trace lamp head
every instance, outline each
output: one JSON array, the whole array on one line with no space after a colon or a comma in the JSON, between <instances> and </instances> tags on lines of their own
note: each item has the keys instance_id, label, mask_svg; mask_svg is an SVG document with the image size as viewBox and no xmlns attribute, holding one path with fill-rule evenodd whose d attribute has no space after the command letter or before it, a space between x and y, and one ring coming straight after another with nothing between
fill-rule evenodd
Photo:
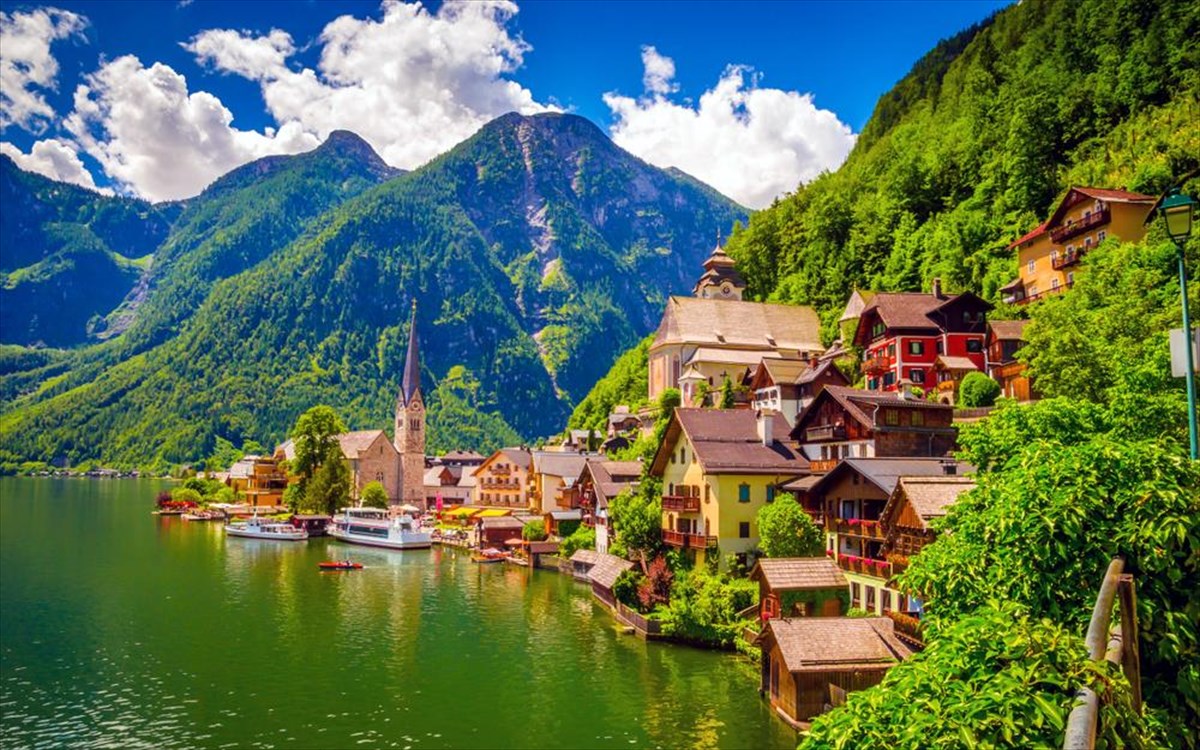
<instances>
[{"instance_id":1,"label":"lamp head","mask_svg":"<svg viewBox=\"0 0 1200 750\"><path fill-rule=\"evenodd\" d=\"M1163 199L1159 207L1159 212L1163 218L1167 233L1174 242L1181 244L1186 241L1192 230L1193 217L1196 201L1188 196L1183 194L1176 188Z\"/></svg>"}]
</instances>

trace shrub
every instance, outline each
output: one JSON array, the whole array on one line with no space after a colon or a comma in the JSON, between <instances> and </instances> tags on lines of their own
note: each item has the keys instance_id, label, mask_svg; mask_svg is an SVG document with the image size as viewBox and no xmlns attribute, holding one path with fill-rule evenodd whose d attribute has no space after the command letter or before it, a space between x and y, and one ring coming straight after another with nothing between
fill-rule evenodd
<instances>
[{"instance_id":1,"label":"shrub","mask_svg":"<svg viewBox=\"0 0 1200 750\"><path fill-rule=\"evenodd\" d=\"M615 581L612 589L614 597L617 601L636 610L639 606L638 591L643 576L638 569L634 568L622 572Z\"/></svg>"},{"instance_id":2,"label":"shrub","mask_svg":"<svg viewBox=\"0 0 1200 750\"><path fill-rule=\"evenodd\" d=\"M368 483L363 487L360 498L362 506L367 507L380 508L387 509L389 501L387 492L381 482L373 481Z\"/></svg>"},{"instance_id":3,"label":"shrub","mask_svg":"<svg viewBox=\"0 0 1200 750\"><path fill-rule=\"evenodd\" d=\"M1001 391L1000 385L994 380L981 372L971 372L965 376L959 386L959 394L958 405L966 408L985 407L993 406Z\"/></svg>"},{"instance_id":4,"label":"shrub","mask_svg":"<svg viewBox=\"0 0 1200 750\"><path fill-rule=\"evenodd\" d=\"M522 530L522 538L526 541L542 541L547 538L547 534L543 520L535 520L525 525Z\"/></svg>"},{"instance_id":5,"label":"shrub","mask_svg":"<svg viewBox=\"0 0 1200 750\"><path fill-rule=\"evenodd\" d=\"M662 621L664 634L678 639L719 647L732 647L742 628L742 621L737 615L757 602L758 585L748 580L710 574L704 567L697 567L687 574L676 576L672 586L670 603L656 610L657 617Z\"/></svg>"},{"instance_id":6,"label":"shrub","mask_svg":"<svg viewBox=\"0 0 1200 750\"><path fill-rule=\"evenodd\" d=\"M757 523L759 531L759 546L765 555L772 558L793 557L810 557L823 555L825 546L825 534L790 495L786 495L760 508L757 514Z\"/></svg>"},{"instance_id":7,"label":"shrub","mask_svg":"<svg viewBox=\"0 0 1200 750\"><path fill-rule=\"evenodd\" d=\"M637 595L641 611L646 612L652 611L657 604L669 602L671 594L672 583L674 575L663 556L659 556L654 559L648 567L645 579L638 588Z\"/></svg>"},{"instance_id":8,"label":"shrub","mask_svg":"<svg viewBox=\"0 0 1200 750\"><path fill-rule=\"evenodd\" d=\"M196 504L201 503L203 499L199 492L192 488L186 487L178 487L171 491L171 499L176 502L188 502Z\"/></svg>"},{"instance_id":9,"label":"shrub","mask_svg":"<svg viewBox=\"0 0 1200 750\"><path fill-rule=\"evenodd\" d=\"M564 558L570 558L578 549L595 549L595 539L596 535L594 529L586 526L579 526L575 531L564 539L560 546L560 556Z\"/></svg>"}]
</instances>

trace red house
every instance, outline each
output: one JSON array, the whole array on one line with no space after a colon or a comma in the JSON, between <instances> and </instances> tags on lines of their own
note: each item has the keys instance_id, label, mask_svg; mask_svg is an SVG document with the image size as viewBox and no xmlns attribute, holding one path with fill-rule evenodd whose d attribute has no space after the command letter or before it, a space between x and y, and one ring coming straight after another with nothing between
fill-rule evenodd
<instances>
[{"instance_id":1,"label":"red house","mask_svg":"<svg viewBox=\"0 0 1200 750\"><path fill-rule=\"evenodd\" d=\"M952 395L965 365L981 371L985 369L984 343L987 330L986 315L993 305L969 292L951 296L943 294L939 279L934 279L931 293L877 293L862 312L853 342L864 349L863 370L868 391L895 391L901 380L908 380L927 391L946 391Z\"/></svg>"}]
</instances>

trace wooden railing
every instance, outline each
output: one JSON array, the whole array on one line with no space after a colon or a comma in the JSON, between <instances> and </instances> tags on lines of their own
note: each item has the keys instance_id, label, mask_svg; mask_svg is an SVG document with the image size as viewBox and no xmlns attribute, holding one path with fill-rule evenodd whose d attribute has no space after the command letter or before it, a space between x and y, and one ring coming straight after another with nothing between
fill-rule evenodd
<instances>
[{"instance_id":1,"label":"wooden railing","mask_svg":"<svg viewBox=\"0 0 1200 750\"><path fill-rule=\"evenodd\" d=\"M662 495L662 509L666 511L687 512L699 512L700 508L700 498L696 496L672 495Z\"/></svg>"},{"instance_id":2,"label":"wooden railing","mask_svg":"<svg viewBox=\"0 0 1200 750\"><path fill-rule=\"evenodd\" d=\"M717 537L675 531L673 530L663 529L662 534L663 542L669 546L694 549L704 549L717 543Z\"/></svg>"},{"instance_id":3,"label":"wooden railing","mask_svg":"<svg viewBox=\"0 0 1200 750\"><path fill-rule=\"evenodd\" d=\"M837 520L836 532L843 534L871 539L881 540L885 539L885 535L881 525L878 520L870 520L851 519L847 520Z\"/></svg>"},{"instance_id":4,"label":"wooden railing","mask_svg":"<svg viewBox=\"0 0 1200 750\"><path fill-rule=\"evenodd\" d=\"M1142 701L1135 588L1132 576L1124 573L1124 559L1116 558L1110 562L1096 600L1085 640L1090 659L1095 662L1106 661L1120 668L1129 682L1133 709L1140 714L1142 707ZM1092 750L1095 745L1101 698L1094 690L1084 687L1076 694L1076 702L1068 718L1063 746L1064 750ZM1119 625L1111 627L1113 609L1119 598Z\"/></svg>"},{"instance_id":5,"label":"wooden railing","mask_svg":"<svg viewBox=\"0 0 1200 750\"><path fill-rule=\"evenodd\" d=\"M662 532L663 543L669 546L682 547L686 547L686 536L684 533L665 529Z\"/></svg>"},{"instance_id":6,"label":"wooden railing","mask_svg":"<svg viewBox=\"0 0 1200 750\"><path fill-rule=\"evenodd\" d=\"M1051 261L1052 268L1056 270L1061 270L1061 269L1079 262L1084 253L1084 249L1076 249L1063 252L1053 257Z\"/></svg>"},{"instance_id":7,"label":"wooden railing","mask_svg":"<svg viewBox=\"0 0 1200 750\"><path fill-rule=\"evenodd\" d=\"M885 615L893 621L896 635L921 648L924 644L921 623L915 612L907 612L885 611Z\"/></svg>"},{"instance_id":8,"label":"wooden railing","mask_svg":"<svg viewBox=\"0 0 1200 750\"><path fill-rule=\"evenodd\" d=\"M810 461L810 472L813 474L824 474L833 470L841 460L839 459L815 459Z\"/></svg>"},{"instance_id":9,"label":"wooden railing","mask_svg":"<svg viewBox=\"0 0 1200 750\"><path fill-rule=\"evenodd\" d=\"M813 441L845 439L846 429L845 425L822 425L806 428L806 438L809 442Z\"/></svg>"},{"instance_id":10,"label":"wooden railing","mask_svg":"<svg viewBox=\"0 0 1200 750\"><path fill-rule=\"evenodd\" d=\"M884 561L845 555L839 555L837 561L838 566L848 571L885 579L891 578L891 564Z\"/></svg>"},{"instance_id":11,"label":"wooden railing","mask_svg":"<svg viewBox=\"0 0 1200 750\"><path fill-rule=\"evenodd\" d=\"M1078 221L1071 222L1051 230L1051 240L1055 243L1060 243L1064 240L1098 226L1108 223L1111 217L1109 208L1105 207Z\"/></svg>"}]
</instances>

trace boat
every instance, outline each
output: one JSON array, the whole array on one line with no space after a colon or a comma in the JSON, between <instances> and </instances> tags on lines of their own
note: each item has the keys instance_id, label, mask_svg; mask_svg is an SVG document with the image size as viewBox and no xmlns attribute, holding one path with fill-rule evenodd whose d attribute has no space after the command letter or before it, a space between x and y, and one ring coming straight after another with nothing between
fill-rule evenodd
<instances>
[{"instance_id":1,"label":"boat","mask_svg":"<svg viewBox=\"0 0 1200 750\"><path fill-rule=\"evenodd\" d=\"M260 518L256 516L241 522L228 523L225 527L225 533L229 536L285 541L299 541L308 539L308 533L303 529L298 529L291 524Z\"/></svg>"},{"instance_id":2,"label":"boat","mask_svg":"<svg viewBox=\"0 0 1200 750\"><path fill-rule=\"evenodd\" d=\"M361 563L352 562L348 559L343 561L324 561L319 563L319 569L323 571L352 570L358 570L364 567Z\"/></svg>"},{"instance_id":3,"label":"boat","mask_svg":"<svg viewBox=\"0 0 1200 750\"><path fill-rule=\"evenodd\" d=\"M218 510L193 510L193 511L182 513L181 518L186 521L204 521L221 520L225 518L224 513Z\"/></svg>"},{"instance_id":4,"label":"boat","mask_svg":"<svg viewBox=\"0 0 1200 750\"><path fill-rule=\"evenodd\" d=\"M507 558L507 554L495 548L487 548L471 555L471 561L482 564L503 562Z\"/></svg>"},{"instance_id":5,"label":"boat","mask_svg":"<svg viewBox=\"0 0 1200 750\"><path fill-rule=\"evenodd\" d=\"M334 519L329 533L336 539L351 543L393 549L413 549L428 548L432 546L431 534L421 528L420 524L410 514L393 515L386 509L350 507L342 509Z\"/></svg>"}]
</instances>

